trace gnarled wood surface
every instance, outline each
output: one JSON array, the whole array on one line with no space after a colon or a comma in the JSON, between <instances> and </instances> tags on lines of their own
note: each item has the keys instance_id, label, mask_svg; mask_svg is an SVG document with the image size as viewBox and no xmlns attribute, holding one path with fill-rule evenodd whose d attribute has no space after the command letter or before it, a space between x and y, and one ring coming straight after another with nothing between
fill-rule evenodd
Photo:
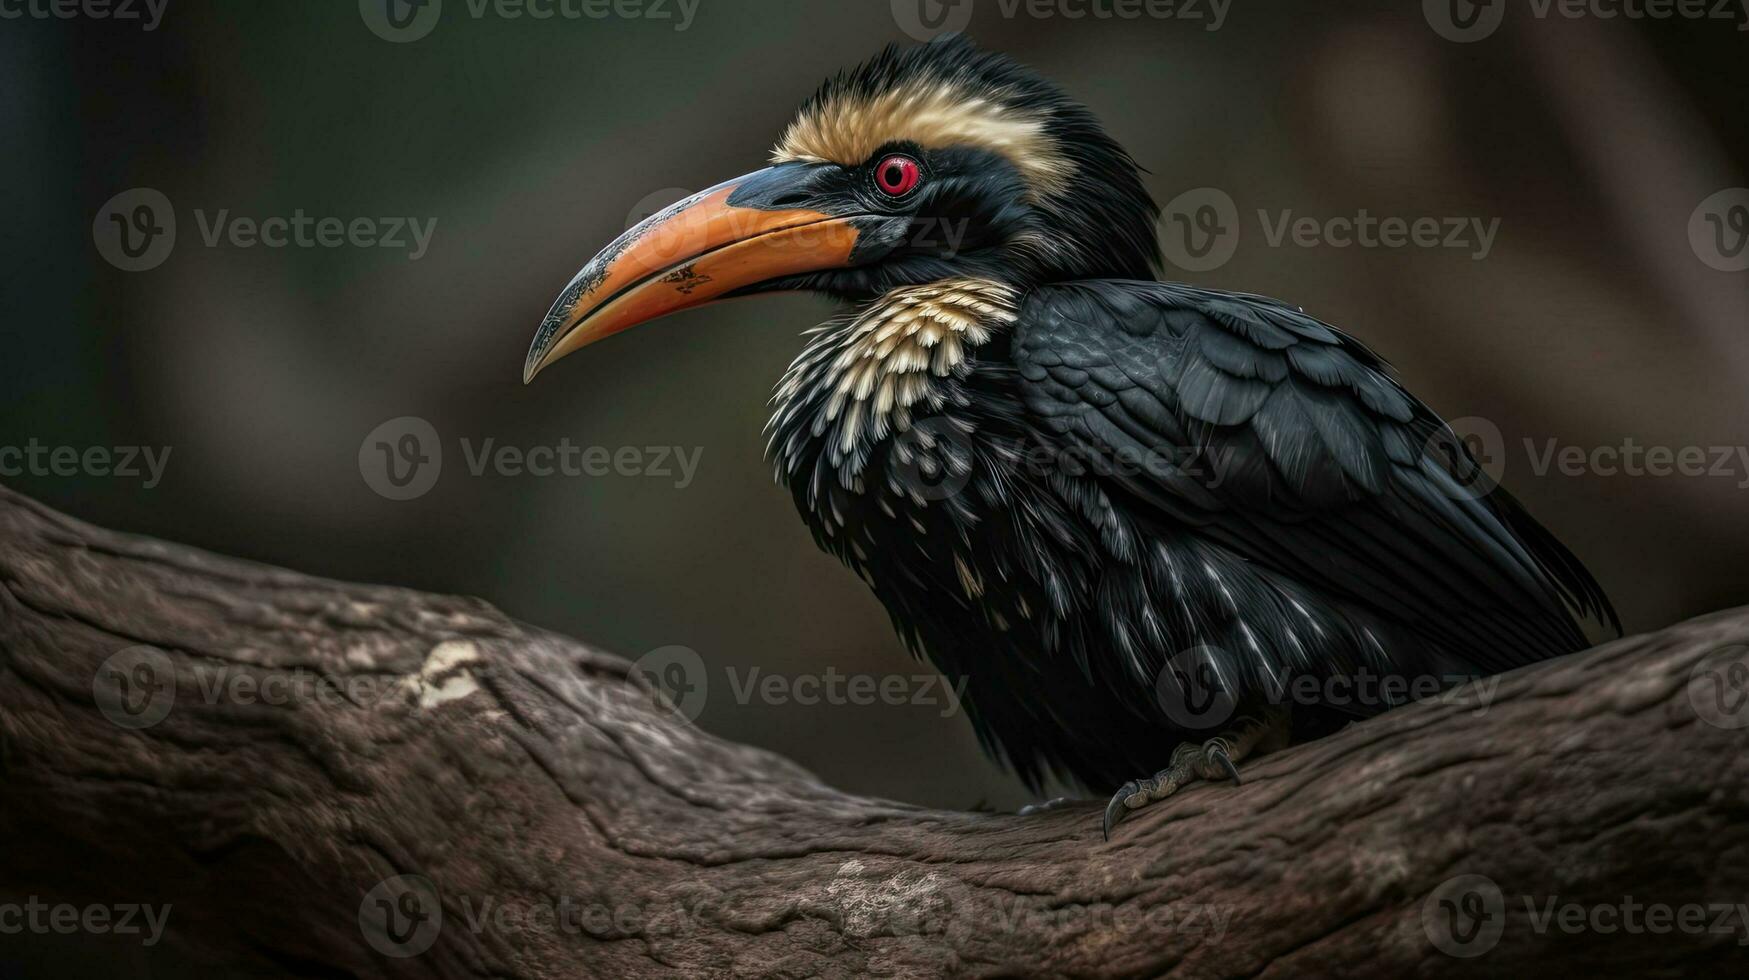
<instances>
[{"instance_id":1,"label":"gnarled wood surface","mask_svg":"<svg viewBox=\"0 0 1749 980\"><path fill-rule=\"evenodd\" d=\"M835 792L781 757L711 737L660 706L624 660L508 619L481 601L325 581L90 527L0 489L0 886L78 901L172 903L164 945L181 962L229 975L512 977L1001 974L1267 976L1715 970L1742 963L1749 925L1749 793L1748 708L1738 702L1749 611L1723 613L1510 674L1491 691L1418 704L1249 764L1244 786L1197 786L1134 817L1103 843L1095 803L1028 817L934 811ZM1659 935L1643 909L1660 903L1731 907L1684 932L1679 907ZM1637 931L1608 908L1641 906ZM1562 926L1566 905L1580 904L1581 929Z\"/></svg>"}]
</instances>

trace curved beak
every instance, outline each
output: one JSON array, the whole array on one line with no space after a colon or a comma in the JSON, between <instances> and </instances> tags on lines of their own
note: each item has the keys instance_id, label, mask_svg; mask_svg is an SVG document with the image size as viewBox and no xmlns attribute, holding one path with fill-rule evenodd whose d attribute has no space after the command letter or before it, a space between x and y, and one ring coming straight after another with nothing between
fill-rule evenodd
<instances>
[{"instance_id":1,"label":"curved beak","mask_svg":"<svg viewBox=\"0 0 1749 980\"><path fill-rule=\"evenodd\" d=\"M594 341L673 312L706 304L735 290L791 275L850 265L859 233L852 221L861 215L834 215L792 204L816 198L807 188L808 174L805 165L784 164L750 174L698 193L642 221L610 244L575 276L555 302L535 335L524 365L525 384L552 363Z\"/></svg>"}]
</instances>

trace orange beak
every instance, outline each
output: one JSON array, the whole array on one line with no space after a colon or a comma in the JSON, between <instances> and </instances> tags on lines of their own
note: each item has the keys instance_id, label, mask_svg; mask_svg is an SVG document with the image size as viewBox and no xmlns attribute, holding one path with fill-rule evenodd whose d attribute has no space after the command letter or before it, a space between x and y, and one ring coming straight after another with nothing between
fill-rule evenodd
<instances>
[{"instance_id":1,"label":"orange beak","mask_svg":"<svg viewBox=\"0 0 1749 980\"><path fill-rule=\"evenodd\" d=\"M524 365L525 384L553 362L597 340L670 313L707 304L735 290L785 276L848 266L859 234L851 222L856 215L840 217L809 209L735 206L729 202L738 190L757 180L762 186L772 184L770 169L710 188L642 221L615 240L578 273L556 301L537 332Z\"/></svg>"}]
</instances>

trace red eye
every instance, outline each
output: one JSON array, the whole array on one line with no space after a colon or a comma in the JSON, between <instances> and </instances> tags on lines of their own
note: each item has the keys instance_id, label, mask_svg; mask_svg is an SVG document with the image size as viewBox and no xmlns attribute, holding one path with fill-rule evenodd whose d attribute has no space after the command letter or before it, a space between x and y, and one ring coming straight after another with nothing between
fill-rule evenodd
<instances>
[{"instance_id":1,"label":"red eye","mask_svg":"<svg viewBox=\"0 0 1749 980\"><path fill-rule=\"evenodd\" d=\"M918 163L909 157L901 155L893 155L882 160L877 166L875 172L876 183L885 194L896 197L906 194L916 186L920 179L920 171Z\"/></svg>"}]
</instances>

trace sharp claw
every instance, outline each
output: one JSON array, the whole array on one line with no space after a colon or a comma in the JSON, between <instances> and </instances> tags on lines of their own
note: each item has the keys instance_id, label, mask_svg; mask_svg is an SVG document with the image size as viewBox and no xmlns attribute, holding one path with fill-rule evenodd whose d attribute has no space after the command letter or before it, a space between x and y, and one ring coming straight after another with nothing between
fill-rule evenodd
<instances>
[{"instance_id":1,"label":"sharp claw","mask_svg":"<svg viewBox=\"0 0 1749 980\"><path fill-rule=\"evenodd\" d=\"M1109 842L1112 829L1133 810L1170 795L1177 789L1198 779L1211 780L1224 776L1235 785L1243 783L1238 767L1232 756L1230 744L1225 738L1214 738L1203 743L1199 749L1194 742L1183 742L1174 750L1171 767L1143 780L1132 780L1124 784L1106 805L1103 822L1103 837Z\"/></svg>"},{"instance_id":2,"label":"sharp claw","mask_svg":"<svg viewBox=\"0 0 1749 980\"><path fill-rule=\"evenodd\" d=\"M1210 747L1209 752L1210 756L1232 781L1236 785L1241 784L1240 772L1223 745L1215 744Z\"/></svg>"},{"instance_id":3,"label":"sharp claw","mask_svg":"<svg viewBox=\"0 0 1749 980\"><path fill-rule=\"evenodd\" d=\"M1120 788L1109 801L1105 809L1103 821L1103 839L1109 843L1111 831L1129 812L1126 800L1140 790L1139 784L1132 780Z\"/></svg>"}]
</instances>

